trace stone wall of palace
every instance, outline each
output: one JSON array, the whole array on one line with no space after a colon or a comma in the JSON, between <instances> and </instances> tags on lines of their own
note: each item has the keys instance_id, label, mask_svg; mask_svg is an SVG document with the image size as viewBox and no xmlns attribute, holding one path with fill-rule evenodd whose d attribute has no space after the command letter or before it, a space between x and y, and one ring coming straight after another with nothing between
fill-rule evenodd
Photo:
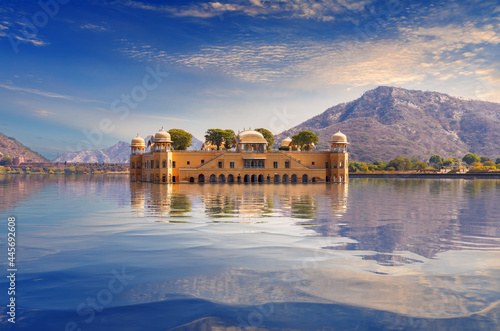
<instances>
[{"instance_id":1,"label":"stone wall of palace","mask_svg":"<svg viewBox=\"0 0 500 331\"><path fill-rule=\"evenodd\" d=\"M253 182L265 182L269 183L282 182L345 182L348 178L347 166L348 162L348 153L328 152L277 152L249 153L218 151L169 151L165 152L152 152L141 154L132 154L130 160L131 181L166 182Z\"/></svg>"}]
</instances>

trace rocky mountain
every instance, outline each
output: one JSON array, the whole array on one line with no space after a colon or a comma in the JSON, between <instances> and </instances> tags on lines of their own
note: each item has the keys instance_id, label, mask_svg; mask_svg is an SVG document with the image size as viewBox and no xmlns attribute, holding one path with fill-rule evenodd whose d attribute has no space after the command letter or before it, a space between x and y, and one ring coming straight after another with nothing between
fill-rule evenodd
<instances>
[{"instance_id":1,"label":"rocky mountain","mask_svg":"<svg viewBox=\"0 0 500 331\"><path fill-rule=\"evenodd\" d=\"M64 162L95 163L95 162L102 163L125 163L129 162L130 152L130 145L131 144L121 141L116 144L108 148L103 149L99 150L81 151L75 152L66 152L52 161L54 162Z\"/></svg>"},{"instance_id":2,"label":"rocky mountain","mask_svg":"<svg viewBox=\"0 0 500 331\"><path fill-rule=\"evenodd\" d=\"M9 156L14 157L19 156L24 158L25 162L35 163L44 162L48 162L50 161L38 153L25 146L14 138L8 137L0 132L0 158L4 156Z\"/></svg>"},{"instance_id":3,"label":"rocky mountain","mask_svg":"<svg viewBox=\"0 0 500 331\"><path fill-rule=\"evenodd\" d=\"M130 144L122 141L121 141L116 144L108 148L97 150L87 151L69 152L65 153L53 160L53 162L64 162L95 163L95 162L102 163L102 162L109 163L125 163L129 162L130 154ZM193 145L187 149L200 150L203 143L194 137L193 137L192 144ZM152 136L150 135L145 138L146 145ZM146 152L150 151L150 147L146 148Z\"/></svg>"},{"instance_id":4,"label":"rocky mountain","mask_svg":"<svg viewBox=\"0 0 500 331\"><path fill-rule=\"evenodd\" d=\"M328 149L331 135L340 130L347 135L350 144L349 149L352 160L360 161L389 160L398 156L427 160L433 154L438 154L444 157L461 157L469 152L483 156L496 157L500 156L500 104L474 100L467 100L436 92L429 92L382 86L366 92L358 99L351 102L339 104L312 118L276 136L275 140L277 145L285 138L293 135L302 130L310 130L319 135L318 149Z\"/></svg>"},{"instance_id":5,"label":"rocky mountain","mask_svg":"<svg viewBox=\"0 0 500 331\"><path fill-rule=\"evenodd\" d=\"M193 136L192 141L192 145L187 149L190 150L200 150L202 148L203 142L198 139L197 138Z\"/></svg>"}]
</instances>

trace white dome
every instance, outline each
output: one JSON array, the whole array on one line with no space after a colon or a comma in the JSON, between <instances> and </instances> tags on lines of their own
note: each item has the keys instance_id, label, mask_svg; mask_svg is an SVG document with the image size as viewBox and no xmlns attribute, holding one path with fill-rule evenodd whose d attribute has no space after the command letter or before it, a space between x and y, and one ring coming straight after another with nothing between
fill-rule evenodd
<instances>
[{"instance_id":1,"label":"white dome","mask_svg":"<svg viewBox=\"0 0 500 331\"><path fill-rule=\"evenodd\" d=\"M167 143L172 142L170 134L167 132L162 128L161 130L157 132L154 136L154 143Z\"/></svg>"},{"instance_id":2,"label":"white dome","mask_svg":"<svg viewBox=\"0 0 500 331\"><path fill-rule=\"evenodd\" d=\"M267 145L267 141L261 133L257 131L253 130L247 130L240 132L237 137L239 143L266 143Z\"/></svg>"},{"instance_id":3,"label":"white dome","mask_svg":"<svg viewBox=\"0 0 500 331\"><path fill-rule=\"evenodd\" d=\"M144 139L139 136L139 134L134 138L133 138L131 143L131 147L145 147L145 143Z\"/></svg>"},{"instance_id":4,"label":"white dome","mask_svg":"<svg viewBox=\"0 0 500 331\"><path fill-rule=\"evenodd\" d=\"M288 147L291 145L292 141L293 140L289 137L286 138L282 141L281 146Z\"/></svg>"},{"instance_id":5,"label":"white dome","mask_svg":"<svg viewBox=\"0 0 500 331\"><path fill-rule=\"evenodd\" d=\"M347 136L340 132L340 129L338 132L333 135L332 134L331 143L347 143Z\"/></svg>"}]
</instances>

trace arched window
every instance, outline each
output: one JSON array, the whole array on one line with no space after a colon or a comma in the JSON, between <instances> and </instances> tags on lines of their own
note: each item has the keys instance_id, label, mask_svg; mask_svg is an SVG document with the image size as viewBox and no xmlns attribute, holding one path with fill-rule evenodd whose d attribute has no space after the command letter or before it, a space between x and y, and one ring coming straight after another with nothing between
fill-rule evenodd
<instances>
[{"instance_id":1,"label":"arched window","mask_svg":"<svg viewBox=\"0 0 500 331\"><path fill-rule=\"evenodd\" d=\"M162 163L162 168L166 168L166 160L163 160Z\"/></svg>"},{"instance_id":2,"label":"arched window","mask_svg":"<svg viewBox=\"0 0 500 331\"><path fill-rule=\"evenodd\" d=\"M131 169L135 169L135 162L132 162L131 165Z\"/></svg>"}]
</instances>

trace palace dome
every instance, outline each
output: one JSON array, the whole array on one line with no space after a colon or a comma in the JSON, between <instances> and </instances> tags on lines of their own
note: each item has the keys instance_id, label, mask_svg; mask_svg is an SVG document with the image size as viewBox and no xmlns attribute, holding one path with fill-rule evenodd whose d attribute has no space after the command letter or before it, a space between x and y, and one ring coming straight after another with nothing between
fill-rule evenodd
<instances>
[{"instance_id":1,"label":"palace dome","mask_svg":"<svg viewBox=\"0 0 500 331\"><path fill-rule=\"evenodd\" d=\"M282 141L281 146L285 147L289 147L291 145L292 141L293 140L289 137L286 138Z\"/></svg>"},{"instance_id":2,"label":"palace dome","mask_svg":"<svg viewBox=\"0 0 500 331\"><path fill-rule=\"evenodd\" d=\"M338 132L333 135L332 134L331 143L347 143L347 136L340 132L340 129Z\"/></svg>"},{"instance_id":3,"label":"palace dome","mask_svg":"<svg viewBox=\"0 0 500 331\"><path fill-rule=\"evenodd\" d=\"M267 141L261 133L257 131L253 130L247 130L240 132L237 137L239 143L266 143L267 145Z\"/></svg>"},{"instance_id":4,"label":"palace dome","mask_svg":"<svg viewBox=\"0 0 500 331\"><path fill-rule=\"evenodd\" d=\"M170 134L167 132L162 128L161 130L157 132L154 136L154 143L168 143L172 142Z\"/></svg>"},{"instance_id":5,"label":"palace dome","mask_svg":"<svg viewBox=\"0 0 500 331\"><path fill-rule=\"evenodd\" d=\"M139 134L138 133L136 137L132 139L131 143L131 147L145 147L145 143L144 139L139 136Z\"/></svg>"}]
</instances>

